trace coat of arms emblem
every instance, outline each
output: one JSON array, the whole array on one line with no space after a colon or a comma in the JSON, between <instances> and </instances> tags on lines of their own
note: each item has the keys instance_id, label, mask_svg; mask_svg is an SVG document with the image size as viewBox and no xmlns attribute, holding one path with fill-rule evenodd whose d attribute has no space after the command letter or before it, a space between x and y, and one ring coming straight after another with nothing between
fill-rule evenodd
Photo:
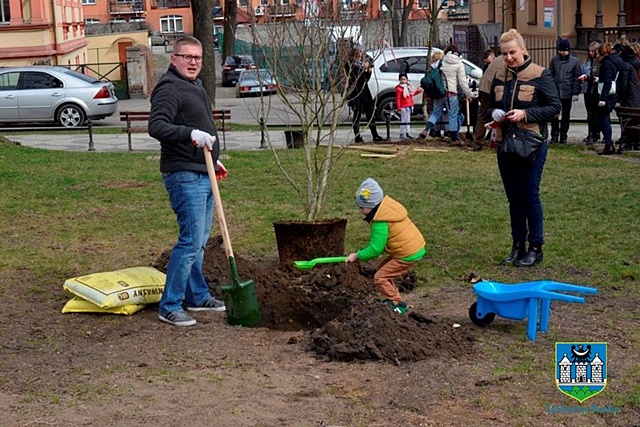
<instances>
[{"instance_id":1,"label":"coat of arms emblem","mask_svg":"<svg viewBox=\"0 0 640 427\"><path fill-rule=\"evenodd\" d=\"M607 343L586 343L556 343L555 359L556 363L556 383L561 392L577 400L581 403L598 394L606 387L607 377Z\"/></svg>"}]
</instances>

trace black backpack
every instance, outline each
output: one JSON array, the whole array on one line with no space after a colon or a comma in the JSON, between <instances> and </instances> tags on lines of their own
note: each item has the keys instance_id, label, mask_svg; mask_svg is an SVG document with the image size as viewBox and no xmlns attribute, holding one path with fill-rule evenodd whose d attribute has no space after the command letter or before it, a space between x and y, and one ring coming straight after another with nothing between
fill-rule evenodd
<instances>
[{"instance_id":1,"label":"black backpack","mask_svg":"<svg viewBox=\"0 0 640 427\"><path fill-rule=\"evenodd\" d=\"M421 79L420 84L424 91L427 96L432 99L439 99L445 97L447 92L446 87L444 83L445 79L441 70L442 63L441 61L436 68L430 67L423 78Z\"/></svg>"}]
</instances>

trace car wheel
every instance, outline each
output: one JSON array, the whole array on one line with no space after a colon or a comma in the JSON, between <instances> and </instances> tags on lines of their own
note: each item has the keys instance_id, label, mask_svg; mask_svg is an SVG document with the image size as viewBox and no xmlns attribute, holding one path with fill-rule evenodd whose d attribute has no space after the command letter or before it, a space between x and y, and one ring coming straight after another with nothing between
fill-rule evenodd
<instances>
[{"instance_id":1,"label":"car wheel","mask_svg":"<svg viewBox=\"0 0 640 427\"><path fill-rule=\"evenodd\" d=\"M80 126L85 122L85 114L82 108L74 104L65 104L58 109L56 117L56 121L62 126L68 128L72 128Z\"/></svg>"},{"instance_id":2,"label":"car wheel","mask_svg":"<svg viewBox=\"0 0 640 427\"><path fill-rule=\"evenodd\" d=\"M396 107L395 96L388 96L378 101L377 113L376 114L379 121L386 122L389 118L391 122L392 121L398 121L399 117L396 113Z\"/></svg>"}]
</instances>

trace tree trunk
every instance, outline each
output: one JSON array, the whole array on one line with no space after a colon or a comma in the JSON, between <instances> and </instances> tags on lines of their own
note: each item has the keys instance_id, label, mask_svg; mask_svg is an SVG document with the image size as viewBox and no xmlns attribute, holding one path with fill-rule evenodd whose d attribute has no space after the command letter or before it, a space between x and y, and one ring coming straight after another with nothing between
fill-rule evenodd
<instances>
[{"instance_id":1,"label":"tree trunk","mask_svg":"<svg viewBox=\"0 0 640 427\"><path fill-rule=\"evenodd\" d=\"M224 24L222 52L222 59L223 61L226 57L235 53L235 32L237 25L237 12L238 8L236 0L225 0L224 17Z\"/></svg>"},{"instance_id":2,"label":"tree trunk","mask_svg":"<svg viewBox=\"0 0 640 427\"><path fill-rule=\"evenodd\" d=\"M194 37L200 40L203 46L203 62L200 77L203 83L204 88L208 95L211 101L215 104L216 87L216 80L215 67L216 67L214 43L213 38L213 21L212 16L213 0L197 0L199 1L191 1L194 27Z\"/></svg>"}]
</instances>

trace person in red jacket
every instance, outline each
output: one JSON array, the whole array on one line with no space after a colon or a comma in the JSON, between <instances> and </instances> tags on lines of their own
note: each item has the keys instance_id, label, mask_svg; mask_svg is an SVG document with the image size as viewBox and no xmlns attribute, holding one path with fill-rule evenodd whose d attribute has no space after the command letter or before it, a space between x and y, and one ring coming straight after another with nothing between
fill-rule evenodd
<instances>
[{"instance_id":1,"label":"person in red jacket","mask_svg":"<svg viewBox=\"0 0 640 427\"><path fill-rule=\"evenodd\" d=\"M402 72L399 76L399 84L395 87L396 93L396 107L400 114L400 118L401 122L400 127L400 140L409 139L414 139L410 131L410 126L411 114L413 109L414 103L413 97L424 90L420 87L416 90L408 81L407 75Z\"/></svg>"}]
</instances>

